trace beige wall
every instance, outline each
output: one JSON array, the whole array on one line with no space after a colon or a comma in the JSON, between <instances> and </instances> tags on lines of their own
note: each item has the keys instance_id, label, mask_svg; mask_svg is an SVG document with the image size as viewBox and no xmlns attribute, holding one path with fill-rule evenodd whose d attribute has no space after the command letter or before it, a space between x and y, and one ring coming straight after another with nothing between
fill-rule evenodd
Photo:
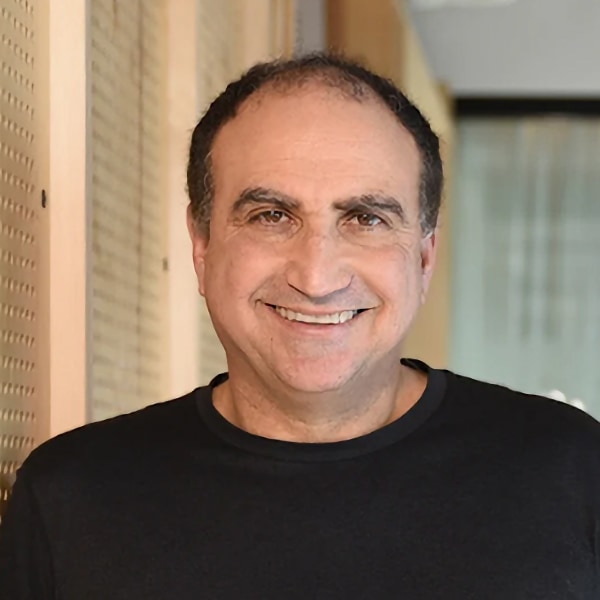
<instances>
[{"instance_id":1,"label":"beige wall","mask_svg":"<svg viewBox=\"0 0 600 600\"><path fill-rule=\"evenodd\" d=\"M186 163L190 134L198 115L198 55L195 50L198 18L198 2L194 0L181 0L167 3L168 36L168 165L168 223L169 335L169 381L167 387L167 396L174 397L182 394L198 385L199 346L197 332L200 327L199 321L200 317L198 292L191 256L191 244L188 238L185 224L187 203L186 184Z\"/></svg>"},{"instance_id":2,"label":"beige wall","mask_svg":"<svg viewBox=\"0 0 600 600\"><path fill-rule=\"evenodd\" d=\"M81 0L67 0L50 5L49 33L50 81L49 124L49 145L50 167L48 207L50 218L49 254L50 258L50 296L49 300L50 322L50 418L46 438L83 424L86 420L88 357L87 337L88 333L86 275L88 260L88 247L86 240L88 227L87 122L87 51L86 28L87 14L86 3Z\"/></svg>"},{"instance_id":3,"label":"beige wall","mask_svg":"<svg viewBox=\"0 0 600 600\"><path fill-rule=\"evenodd\" d=\"M327 34L329 47L346 55L365 63L382 75L397 82L401 81L403 76L403 65L401 59L403 55L404 23L400 21L392 0L329 0L327 4Z\"/></svg>"}]
</instances>

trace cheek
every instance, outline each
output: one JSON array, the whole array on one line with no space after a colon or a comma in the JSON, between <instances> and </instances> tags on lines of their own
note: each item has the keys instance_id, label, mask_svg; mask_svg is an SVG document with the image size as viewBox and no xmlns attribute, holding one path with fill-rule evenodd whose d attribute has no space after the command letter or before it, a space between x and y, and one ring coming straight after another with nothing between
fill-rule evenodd
<instances>
[{"instance_id":1,"label":"cheek","mask_svg":"<svg viewBox=\"0 0 600 600\"><path fill-rule=\"evenodd\" d=\"M255 244L245 243L241 240L236 240L236 244L230 243L217 245L211 249L206 258L206 279L207 296L219 302L227 302L251 299L252 295L269 276L273 274L276 269L274 252L270 249L261 248Z\"/></svg>"},{"instance_id":2,"label":"cheek","mask_svg":"<svg viewBox=\"0 0 600 600\"><path fill-rule=\"evenodd\" d=\"M367 281L373 291L378 294L389 308L388 317L394 324L392 328L405 326L406 321L411 319L420 306L423 287L423 276L419 251L415 248L405 248L401 251L390 252L387 257L380 255L370 261L369 275Z\"/></svg>"}]
</instances>

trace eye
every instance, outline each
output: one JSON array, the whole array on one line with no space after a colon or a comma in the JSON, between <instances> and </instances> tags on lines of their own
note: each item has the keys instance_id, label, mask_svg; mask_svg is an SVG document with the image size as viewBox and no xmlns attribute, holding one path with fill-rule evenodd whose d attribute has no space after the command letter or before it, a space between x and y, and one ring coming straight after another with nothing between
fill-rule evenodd
<instances>
[{"instance_id":1,"label":"eye","mask_svg":"<svg viewBox=\"0 0 600 600\"><path fill-rule=\"evenodd\" d=\"M376 215L371 213L357 213L351 216L351 220L354 220L359 226L367 228L372 228L384 223L383 219Z\"/></svg>"},{"instance_id":2,"label":"eye","mask_svg":"<svg viewBox=\"0 0 600 600\"><path fill-rule=\"evenodd\" d=\"M267 225L274 225L279 224L285 222L288 218L284 211L274 209L261 212L252 216L250 220L253 222L256 222Z\"/></svg>"}]
</instances>

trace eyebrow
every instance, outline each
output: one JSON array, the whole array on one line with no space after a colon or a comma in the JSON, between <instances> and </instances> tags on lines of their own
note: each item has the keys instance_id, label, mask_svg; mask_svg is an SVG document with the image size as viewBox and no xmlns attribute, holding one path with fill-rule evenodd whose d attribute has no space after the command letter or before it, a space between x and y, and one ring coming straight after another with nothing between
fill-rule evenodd
<instances>
[{"instance_id":1,"label":"eyebrow","mask_svg":"<svg viewBox=\"0 0 600 600\"><path fill-rule=\"evenodd\" d=\"M232 209L232 213L239 213L249 205L258 204L268 204L282 210L292 211L296 210L300 207L300 203L292 197L286 195L271 189L260 187L246 188L239 196L234 203Z\"/></svg>"},{"instance_id":2,"label":"eyebrow","mask_svg":"<svg viewBox=\"0 0 600 600\"><path fill-rule=\"evenodd\" d=\"M400 201L392 196L376 193L367 193L337 201L333 205L336 210L343 212L368 212L374 210L378 210L396 215L404 225L408 224L406 213ZM239 213L249 205L256 204L268 204L280 210L295 211L301 207L300 202L292 197L269 188L260 187L246 188L233 203L232 213Z\"/></svg>"},{"instance_id":3,"label":"eyebrow","mask_svg":"<svg viewBox=\"0 0 600 600\"><path fill-rule=\"evenodd\" d=\"M382 194L375 193L371 194L364 194L356 196L334 203L334 207L339 210L347 212L367 212L376 210L396 215L404 225L408 224L407 215L400 201L394 197Z\"/></svg>"}]
</instances>

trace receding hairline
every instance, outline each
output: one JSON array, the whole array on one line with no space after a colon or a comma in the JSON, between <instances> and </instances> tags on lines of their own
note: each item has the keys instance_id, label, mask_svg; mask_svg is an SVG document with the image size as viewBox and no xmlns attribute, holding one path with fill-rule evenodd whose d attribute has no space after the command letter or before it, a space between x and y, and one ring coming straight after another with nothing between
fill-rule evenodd
<instances>
[{"instance_id":1,"label":"receding hairline","mask_svg":"<svg viewBox=\"0 0 600 600\"><path fill-rule=\"evenodd\" d=\"M237 108L236 112L232 119L244 108L254 103L259 104L273 94L284 96L292 94L296 91L303 92L309 92L323 90L347 100L353 100L359 103L372 102L384 108L395 117L394 113L379 94L367 83L330 65L310 65L312 66L282 72L261 83Z\"/></svg>"},{"instance_id":2,"label":"receding hairline","mask_svg":"<svg viewBox=\"0 0 600 600\"><path fill-rule=\"evenodd\" d=\"M266 88L277 89L283 91L293 88L298 88L319 83L326 87L340 91L357 98L365 96L369 91L373 92L370 85L353 75L343 71L335 65L316 65L301 66L276 73L257 87L256 92Z\"/></svg>"},{"instance_id":3,"label":"receding hairline","mask_svg":"<svg viewBox=\"0 0 600 600\"><path fill-rule=\"evenodd\" d=\"M323 78L323 72L311 66L311 70L301 77L289 72L284 72L276 79L270 79L266 81L240 103L237 107L234 114L221 125L215 133L205 163L208 171L213 168L213 150L218 139L223 131L247 110L260 109L261 105L273 98L288 98L294 96L296 91L299 96L323 93L338 99L353 102L362 105L371 105L375 108L379 108L389 115L393 120L410 138L422 164L423 160L421 151L413 134L398 117L381 96L367 83L337 71L336 67L324 67L322 71L329 70Z\"/></svg>"}]
</instances>

